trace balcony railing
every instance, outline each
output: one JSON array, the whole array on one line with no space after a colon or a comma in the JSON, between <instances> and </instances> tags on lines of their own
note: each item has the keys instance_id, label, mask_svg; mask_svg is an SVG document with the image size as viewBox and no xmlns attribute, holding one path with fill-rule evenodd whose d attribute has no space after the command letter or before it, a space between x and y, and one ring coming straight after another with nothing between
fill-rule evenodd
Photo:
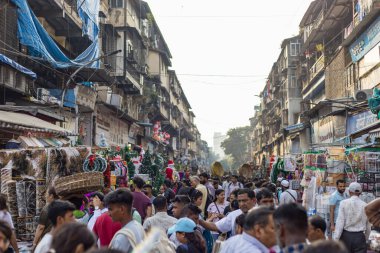
<instances>
[{"instance_id":1,"label":"balcony railing","mask_svg":"<svg viewBox=\"0 0 380 253\"><path fill-rule=\"evenodd\" d=\"M325 65L325 58L323 54L315 63L310 69L309 72L309 83L313 80L315 76L316 76L324 69Z\"/></svg>"},{"instance_id":2,"label":"balcony railing","mask_svg":"<svg viewBox=\"0 0 380 253\"><path fill-rule=\"evenodd\" d=\"M360 10L359 12L355 12L353 18L352 22L345 28L344 35L344 39L346 39L355 29L365 18L367 16L371 13L372 14L374 10L379 8L380 2L379 0L366 0L365 3L360 5ZM364 1L360 1L359 0L359 5L360 3Z\"/></svg>"},{"instance_id":3,"label":"balcony railing","mask_svg":"<svg viewBox=\"0 0 380 253\"><path fill-rule=\"evenodd\" d=\"M312 32L319 27L322 22L324 18L324 10L321 10L321 11L316 18L313 23L312 22L309 26L305 27L304 34L304 42L306 42L306 41Z\"/></svg>"}]
</instances>

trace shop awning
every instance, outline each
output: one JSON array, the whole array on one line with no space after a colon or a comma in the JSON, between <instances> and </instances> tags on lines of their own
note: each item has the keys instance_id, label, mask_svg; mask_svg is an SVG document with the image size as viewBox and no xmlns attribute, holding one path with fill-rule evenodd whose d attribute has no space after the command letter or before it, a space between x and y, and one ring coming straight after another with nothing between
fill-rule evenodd
<instances>
[{"instance_id":1,"label":"shop awning","mask_svg":"<svg viewBox=\"0 0 380 253\"><path fill-rule=\"evenodd\" d=\"M285 127L285 130L289 132L290 133L294 133L302 131L305 127L305 124L303 123L298 124L292 125Z\"/></svg>"},{"instance_id":2,"label":"shop awning","mask_svg":"<svg viewBox=\"0 0 380 253\"><path fill-rule=\"evenodd\" d=\"M45 121L33 116L27 114L11 112L7 111L0 111L0 128L10 128L18 130L27 131L41 132L50 133L62 136L66 136L75 135L74 133L63 128Z\"/></svg>"}]
</instances>

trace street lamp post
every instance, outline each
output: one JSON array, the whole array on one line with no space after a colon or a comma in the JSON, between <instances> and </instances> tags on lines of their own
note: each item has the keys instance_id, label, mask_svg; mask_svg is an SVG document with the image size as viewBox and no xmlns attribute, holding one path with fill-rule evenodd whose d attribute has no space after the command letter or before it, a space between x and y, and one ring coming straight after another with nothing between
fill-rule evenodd
<instances>
[{"instance_id":1,"label":"street lamp post","mask_svg":"<svg viewBox=\"0 0 380 253\"><path fill-rule=\"evenodd\" d=\"M67 81L68 82L66 82L61 95L61 103L58 107L63 108L64 103L64 99L67 88L68 88L71 81L75 82L74 77L84 68L88 66L92 63L104 58L114 55L120 52L121 52L121 50L117 50L98 57L92 60L81 66L72 73ZM78 134L79 124L79 117L78 108L76 105L75 112L75 133Z\"/></svg>"},{"instance_id":2,"label":"street lamp post","mask_svg":"<svg viewBox=\"0 0 380 253\"><path fill-rule=\"evenodd\" d=\"M92 60L81 66L72 73L66 83L63 89L61 97L61 105L59 106L63 107L65 94L68 87L71 81L75 82L74 78L82 69L99 60L116 54L122 51L120 50L116 50L104 55L98 57Z\"/></svg>"}]
</instances>

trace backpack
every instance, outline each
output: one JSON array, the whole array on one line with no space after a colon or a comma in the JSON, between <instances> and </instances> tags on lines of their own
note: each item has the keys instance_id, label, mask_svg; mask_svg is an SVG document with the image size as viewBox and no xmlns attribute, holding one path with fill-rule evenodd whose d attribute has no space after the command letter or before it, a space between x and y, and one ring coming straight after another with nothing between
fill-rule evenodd
<instances>
[{"instance_id":1,"label":"backpack","mask_svg":"<svg viewBox=\"0 0 380 253\"><path fill-rule=\"evenodd\" d=\"M208 215L207 209L210 204L213 203L213 198L209 192L208 188L206 187L207 192L207 196L206 201L204 213L205 213L205 219L207 219Z\"/></svg>"},{"instance_id":2,"label":"backpack","mask_svg":"<svg viewBox=\"0 0 380 253\"><path fill-rule=\"evenodd\" d=\"M133 249L137 246L136 238L134 234L131 230L126 228L123 228L116 232L116 233L113 237L109 245L110 249L116 237L121 234L122 235L126 236L129 241L130 244Z\"/></svg>"},{"instance_id":3,"label":"backpack","mask_svg":"<svg viewBox=\"0 0 380 253\"><path fill-rule=\"evenodd\" d=\"M135 248L133 252L140 253L176 253L176 246L170 241L165 233L159 229L154 227L152 227L149 233L139 245Z\"/></svg>"},{"instance_id":4,"label":"backpack","mask_svg":"<svg viewBox=\"0 0 380 253\"><path fill-rule=\"evenodd\" d=\"M213 248L214 244L214 240L212 235L210 231L208 230L204 230L202 234L202 235L206 242L206 252L208 253L212 253Z\"/></svg>"},{"instance_id":5,"label":"backpack","mask_svg":"<svg viewBox=\"0 0 380 253\"><path fill-rule=\"evenodd\" d=\"M238 182L238 185L240 189L243 189L244 187L242 183L240 182ZM232 182L230 182L227 187L227 188L230 192L230 187L232 184Z\"/></svg>"}]
</instances>

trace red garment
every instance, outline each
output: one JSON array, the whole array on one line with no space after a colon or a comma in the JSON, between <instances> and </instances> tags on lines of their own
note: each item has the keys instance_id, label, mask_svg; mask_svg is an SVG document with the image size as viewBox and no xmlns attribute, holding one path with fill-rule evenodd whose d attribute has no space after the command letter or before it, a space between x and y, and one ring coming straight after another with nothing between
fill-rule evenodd
<instances>
[{"instance_id":1,"label":"red garment","mask_svg":"<svg viewBox=\"0 0 380 253\"><path fill-rule=\"evenodd\" d=\"M172 168L168 167L167 166L165 173L166 171L166 179L173 180L173 174L174 170Z\"/></svg>"},{"instance_id":2,"label":"red garment","mask_svg":"<svg viewBox=\"0 0 380 253\"><path fill-rule=\"evenodd\" d=\"M94 234L99 238L101 247L108 247L113 237L116 233L117 231L121 229L122 226L120 222L113 222L111 217L110 217L108 211L100 216L99 216L94 225L93 230Z\"/></svg>"}]
</instances>

